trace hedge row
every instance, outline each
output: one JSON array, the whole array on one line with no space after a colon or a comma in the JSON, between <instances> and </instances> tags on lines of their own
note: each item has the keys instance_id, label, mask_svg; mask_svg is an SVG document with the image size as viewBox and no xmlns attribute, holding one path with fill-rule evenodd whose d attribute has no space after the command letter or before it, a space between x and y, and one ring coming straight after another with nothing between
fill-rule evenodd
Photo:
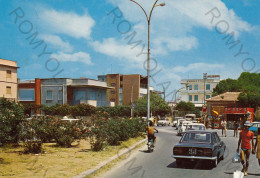
<instances>
[{"instance_id":1,"label":"hedge row","mask_svg":"<svg viewBox=\"0 0 260 178\"><path fill-rule=\"evenodd\" d=\"M118 116L121 117L130 117L131 115L131 110L130 106L119 106L111 107L107 106L101 107L96 107L86 104L80 104L73 106L71 106L67 104L57 104L52 106L48 106L44 105L38 107L33 104L23 104L23 106L25 113L30 114L30 110L32 109L36 109L37 108L44 112L47 115L56 115L63 116L70 115L74 117L79 116L90 116L96 114L98 113L96 112L107 112L111 118L112 117Z\"/></svg>"},{"instance_id":2,"label":"hedge row","mask_svg":"<svg viewBox=\"0 0 260 178\"><path fill-rule=\"evenodd\" d=\"M129 118L111 117L107 112L100 110L96 110L95 113L90 116L88 121L79 120L70 122L59 119L53 116L43 116L30 119L26 119L24 115L22 105L4 99L0 99L0 144L13 143L19 143L21 140L24 144L26 153L37 153L41 152L43 142L44 143L54 141L59 145L65 147L70 147L73 142L82 139L90 139L91 146L92 150L97 151L102 150L107 145L115 145L130 138L138 136L140 133L145 131L146 123L142 118ZM84 104L79 106L86 113L92 110L90 106ZM68 107L67 105L60 105L58 111L66 111Z\"/></svg>"}]
</instances>

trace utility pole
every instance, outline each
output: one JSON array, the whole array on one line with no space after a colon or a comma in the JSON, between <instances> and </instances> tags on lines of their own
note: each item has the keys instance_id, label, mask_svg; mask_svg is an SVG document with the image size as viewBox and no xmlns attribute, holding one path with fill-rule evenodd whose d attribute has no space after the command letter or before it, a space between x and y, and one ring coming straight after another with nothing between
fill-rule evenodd
<instances>
[{"instance_id":1,"label":"utility pole","mask_svg":"<svg viewBox=\"0 0 260 178\"><path fill-rule=\"evenodd\" d=\"M207 73L203 73L204 87L204 96L203 101L204 99L203 103L203 107L207 106L206 105L205 103L206 89L206 85ZM204 124L206 127L205 123L206 125L206 112L205 115L203 111Z\"/></svg>"}]
</instances>

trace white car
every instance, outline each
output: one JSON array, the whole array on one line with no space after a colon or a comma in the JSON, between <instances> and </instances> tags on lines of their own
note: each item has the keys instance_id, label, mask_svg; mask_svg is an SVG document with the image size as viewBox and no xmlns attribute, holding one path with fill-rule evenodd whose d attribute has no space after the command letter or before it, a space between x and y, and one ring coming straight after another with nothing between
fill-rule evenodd
<instances>
[{"instance_id":1,"label":"white car","mask_svg":"<svg viewBox=\"0 0 260 178\"><path fill-rule=\"evenodd\" d=\"M178 119L176 125L176 130L178 130L178 128L181 122L182 124L182 122L186 120L182 118L183 119Z\"/></svg>"},{"instance_id":2,"label":"white car","mask_svg":"<svg viewBox=\"0 0 260 178\"><path fill-rule=\"evenodd\" d=\"M186 127L186 131L191 130L206 130L206 128L204 124L200 123L190 123L192 124L188 124Z\"/></svg>"},{"instance_id":3,"label":"white car","mask_svg":"<svg viewBox=\"0 0 260 178\"><path fill-rule=\"evenodd\" d=\"M177 135L181 135L185 132L188 125L193 123L189 121L184 121L180 122L180 124L178 126Z\"/></svg>"},{"instance_id":4,"label":"white car","mask_svg":"<svg viewBox=\"0 0 260 178\"><path fill-rule=\"evenodd\" d=\"M183 117L175 117L173 123L173 127L176 127L176 130L178 125L178 120L181 119L183 119Z\"/></svg>"},{"instance_id":5,"label":"white car","mask_svg":"<svg viewBox=\"0 0 260 178\"><path fill-rule=\"evenodd\" d=\"M168 125L169 127L170 123L168 118L163 118L161 119L157 122L157 126L161 126L159 125L164 126Z\"/></svg>"}]
</instances>

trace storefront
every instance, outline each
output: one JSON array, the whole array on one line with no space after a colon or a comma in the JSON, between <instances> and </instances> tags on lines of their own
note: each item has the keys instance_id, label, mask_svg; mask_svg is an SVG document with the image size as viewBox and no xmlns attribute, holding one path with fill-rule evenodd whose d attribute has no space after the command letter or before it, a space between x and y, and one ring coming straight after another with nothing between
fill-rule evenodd
<instances>
[{"instance_id":1,"label":"storefront","mask_svg":"<svg viewBox=\"0 0 260 178\"><path fill-rule=\"evenodd\" d=\"M227 125L228 129L234 129L234 125L235 121L239 122L241 127L244 122L248 120L248 121L253 122L254 110L254 108L234 108L236 107L230 108L226 107L224 113L225 117L224 117L227 121Z\"/></svg>"}]
</instances>

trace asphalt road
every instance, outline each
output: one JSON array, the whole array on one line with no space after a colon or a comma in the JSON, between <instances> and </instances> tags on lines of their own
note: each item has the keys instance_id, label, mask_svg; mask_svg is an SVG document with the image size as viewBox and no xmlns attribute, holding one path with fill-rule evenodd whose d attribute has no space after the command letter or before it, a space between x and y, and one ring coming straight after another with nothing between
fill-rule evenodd
<instances>
[{"instance_id":1,"label":"asphalt road","mask_svg":"<svg viewBox=\"0 0 260 178\"><path fill-rule=\"evenodd\" d=\"M125 160L119 163L116 167L102 175L99 177L112 178L137 178L141 177L146 178L156 178L161 177L169 178L167 177L186 178L233 178L233 173L237 170L241 170L243 166L239 163L232 163L231 159L235 154L237 146L238 138L233 137L233 133L231 130L227 132L227 137L222 137L221 130L217 130L220 137L225 143L227 147L225 154L225 159L219 162L218 166L215 169L210 166L202 163L194 164L185 164L182 166L177 168L175 161L175 159L171 157L173 145L177 144L181 137L176 135L175 127L167 126L157 127L160 133L156 134L157 140L155 151L151 153L147 153L147 145L138 150L134 152L130 152ZM247 178L260 177L260 167L255 156L251 154L249 167L248 174Z\"/></svg>"}]
</instances>

